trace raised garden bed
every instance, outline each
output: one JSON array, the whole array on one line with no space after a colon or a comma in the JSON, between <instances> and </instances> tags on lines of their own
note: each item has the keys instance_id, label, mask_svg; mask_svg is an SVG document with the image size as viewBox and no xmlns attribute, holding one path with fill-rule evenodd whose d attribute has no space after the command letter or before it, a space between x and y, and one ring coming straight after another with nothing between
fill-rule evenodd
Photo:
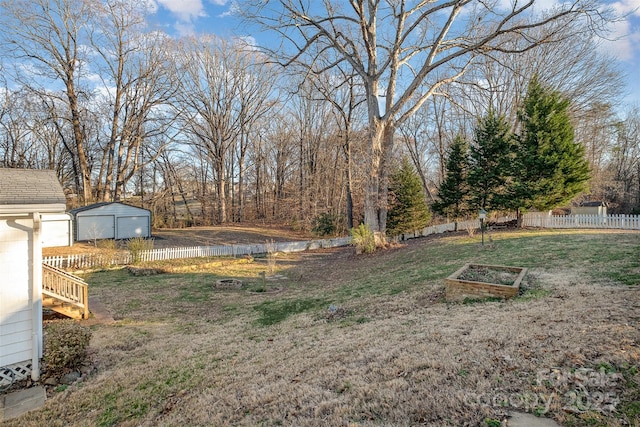
<instances>
[{"instance_id":1,"label":"raised garden bed","mask_svg":"<svg viewBox=\"0 0 640 427\"><path fill-rule=\"evenodd\" d=\"M526 268L495 265L469 264L465 264L464 266L448 277L445 282L446 291L445 295L447 300L452 301L459 301L467 299L504 298L506 299L518 296L520 285L527 272Z\"/></svg>"},{"instance_id":2,"label":"raised garden bed","mask_svg":"<svg viewBox=\"0 0 640 427\"><path fill-rule=\"evenodd\" d=\"M242 288L243 283L239 280L235 279L219 279L221 280L217 280L215 284L215 288L226 289L238 289Z\"/></svg>"}]
</instances>

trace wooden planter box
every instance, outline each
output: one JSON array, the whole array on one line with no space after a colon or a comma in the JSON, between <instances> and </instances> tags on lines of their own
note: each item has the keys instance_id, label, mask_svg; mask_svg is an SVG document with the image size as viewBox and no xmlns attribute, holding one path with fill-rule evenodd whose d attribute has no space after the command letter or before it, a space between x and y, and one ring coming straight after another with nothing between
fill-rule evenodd
<instances>
[{"instance_id":1,"label":"wooden planter box","mask_svg":"<svg viewBox=\"0 0 640 427\"><path fill-rule=\"evenodd\" d=\"M466 264L461 268L447 278L445 282L446 290L446 299L450 301L460 301L467 298L474 299L481 299L495 297L508 299L518 295L520 285L527 272L527 268L493 265L471 264Z\"/></svg>"}]
</instances>

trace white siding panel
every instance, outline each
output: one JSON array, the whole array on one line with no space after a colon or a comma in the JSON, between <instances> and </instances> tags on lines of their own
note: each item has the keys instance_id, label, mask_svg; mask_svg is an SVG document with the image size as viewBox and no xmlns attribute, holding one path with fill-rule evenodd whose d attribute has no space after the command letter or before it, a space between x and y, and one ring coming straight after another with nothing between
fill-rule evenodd
<instances>
[{"instance_id":1,"label":"white siding panel","mask_svg":"<svg viewBox=\"0 0 640 427\"><path fill-rule=\"evenodd\" d=\"M12 344L20 346L23 345L20 343L29 343L29 349L31 345L30 340L30 327L24 328L25 324L14 324L16 327L21 325L23 327L15 329L21 329L14 332L8 333L3 335L3 346L9 347L7 344ZM24 333L28 331L29 333Z\"/></svg>"},{"instance_id":2,"label":"white siding panel","mask_svg":"<svg viewBox=\"0 0 640 427\"><path fill-rule=\"evenodd\" d=\"M23 332L29 332L31 328L31 323L30 319L31 311L22 311L8 318L8 321L0 324L0 335L4 343L5 338L11 334Z\"/></svg>"},{"instance_id":3,"label":"white siding panel","mask_svg":"<svg viewBox=\"0 0 640 427\"><path fill-rule=\"evenodd\" d=\"M28 310L25 305L21 310L16 310L12 312L7 311L6 322L2 322L3 323L0 327L0 331L2 330L1 328L5 326L5 323L8 325L15 323L22 323L31 321L31 310Z\"/></svg>"},{"instance_id":4,"label":"white siding panel","mask_svg":"<svg viewBox=\"0 0 640 427\"><path fill-rule=\"evenodd\" d=\"M97 239L115 239L115 225L114 216L108 215L96 215L94 216L77 216L76 218L78 234L78 240L81 241Z\"/></svg>"},{"instance_id":5,"label":"white siding panel","mask_svg":"<svg viewBox=\"0 0 640 427\"><path fill-rule=\"evenodd\" d=\"M3 251L6 242L25 242L28 237L27 233L25 231L15 227L10 227L7 223L18 225L24 221L14 220L10 220L8 221L2 221L4 225L0 231L2 238L2 242L1 246L0 251Z\"/></svg>"},{"instance_id":6,"label":"white siding panel","mask_svg":"<svg viewBox=\"0 0 640 427\"><path fill-rule=\"evenodd\" d=\"M31 346L32 340L30 336L28 340L12 343L9 345L2 344L2 353L0 353L0 366L4 366L31 360Z\"/></svg>"},{"instance_id":7,"label":"white siding panel","mask_svg":"<svg viewBox=\"0 0 640 427\"><path fill-rule=\"evenodd\" d=\"M3 290L0 293L0 297L2 300L2 309L0 309L0 321L4 321L7 317L20 312L23 310L28 309L29 305L29 297L28 290L17 286L11 289L3 286Z\"/></svg>"},{"instance_id":8,"label":"white siding panel","mask_svg":"<svg viewBox=\"0 0 640 427\"><path fill-rule=\"evenodd\" d=\"M29 243L32 220L27 218L19 219L0 219L0 326L0 366L23 362L31 359L32 334L31 329L30 282L31 247Z\"/></svg>"},{"instance_id":9,"label":"white siding panel","mask_svg":"<svg viewBox=\"0 0 640 427\"><path fill-rule=\"evenodd\" d=\"M143 216L117 217L117 226L116 239L125 239L137 237L149 237L149 216Z\"/></svg>"}]
</instances>

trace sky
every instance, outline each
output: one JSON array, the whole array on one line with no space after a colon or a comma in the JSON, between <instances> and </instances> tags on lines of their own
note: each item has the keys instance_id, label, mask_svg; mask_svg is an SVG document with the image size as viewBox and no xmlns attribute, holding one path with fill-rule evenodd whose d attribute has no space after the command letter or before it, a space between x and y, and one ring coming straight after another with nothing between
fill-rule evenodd
<instances>
[{"instance_id":1,"label":"sky","mask_svg":"<svg viewBox=\"0 0 640 427\"><path fill-rule=\"evenodd\" d=\"M152 0L154 7L149 18L150 22L161 27L167 33L176 37L194 34L211 33L224 37L231 36L251 38L257 34L248 33L241 25L236 12L238 7L237 3L232 0ZM603 40L600 48L620 61L621 68L625 74L626 92L625 104L635 104L640 106L640 0L606 0L602 2L613 8L617 14L626 17L614 24L609 35L609 40ZM555 0L538 0L539 5L552 6Z\"/></svg>"}]
</instances>

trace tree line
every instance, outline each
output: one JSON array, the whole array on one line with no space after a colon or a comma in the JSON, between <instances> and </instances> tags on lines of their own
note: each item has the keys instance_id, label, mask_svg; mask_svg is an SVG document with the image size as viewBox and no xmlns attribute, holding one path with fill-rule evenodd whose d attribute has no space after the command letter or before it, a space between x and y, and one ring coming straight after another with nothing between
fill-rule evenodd
<instances>
[{"instance_id":1,"label":"tree line","mask_svg":"<svg viewBox=\"0 0 640 427\"><path fill-rule=\"evenodd\" d=\"M504 162L505 152L522 163L517 177L512 170L496 180L505 182L485 188L485 202L461 198L459 215L470 212L468 206L519 210L547 205L527 197L535 190L523 184L542 181L524 155L513 147L526 148L522 106L534 75L562 99L576 148L588 164L591 178L578 197L607 200L616 209L627 213L640 206L639 110L627 107L625 117L618 117L622 78L615 61L597 48L599 31L610 17L597 3L579 1L539 14L530 2L504 9L487 9L477 2L325 2L307 6L298 2L244 2L245 18L280 36L282 50L250 45L246 39L203 34L175 39L148 24L148 3L128 0L0 0L1 41L0 166L54 169L74 206L100 201L127 201L152 210L156 227L252 221L280 221L307 228L322 215L332 215L344 229L363 221L383 238L393 195L390 173L407 158L418 177L426 202L444 214L452 211L437 208L447 199L437 196L455 171L450 159L463 141L470 141L468 182L482 183L471 171L481 159L474 150L496 150L500 147L481 147L478 132L490 117L507 130L507 150L486 162ZM498 200L520 200L517 207ZM554 204L569 203L568 197L560 197Z\"/></svg>"},{"instance_id":2,"label":"tree line","mask_svg":"<svg viewBox=\"0 0 640 427\"><path fill-rule=\"evenodd\" d=\"M439 188L438 199L433 205L434 210L443 215L450 215L457 219L479 210L516 212L520 221L522 212L531 209L543 211L566 205L577 195L586 190L590 174L584 147L574 141L574 131L568 111L570 103L558 92L546 87L534 75L514 124L510 124L504 116L499 116L490 110L486 116L480 119L471 145L462 136L458 136L451 147L446 166L446 174Z\"/></svg>"}]
</instances>

